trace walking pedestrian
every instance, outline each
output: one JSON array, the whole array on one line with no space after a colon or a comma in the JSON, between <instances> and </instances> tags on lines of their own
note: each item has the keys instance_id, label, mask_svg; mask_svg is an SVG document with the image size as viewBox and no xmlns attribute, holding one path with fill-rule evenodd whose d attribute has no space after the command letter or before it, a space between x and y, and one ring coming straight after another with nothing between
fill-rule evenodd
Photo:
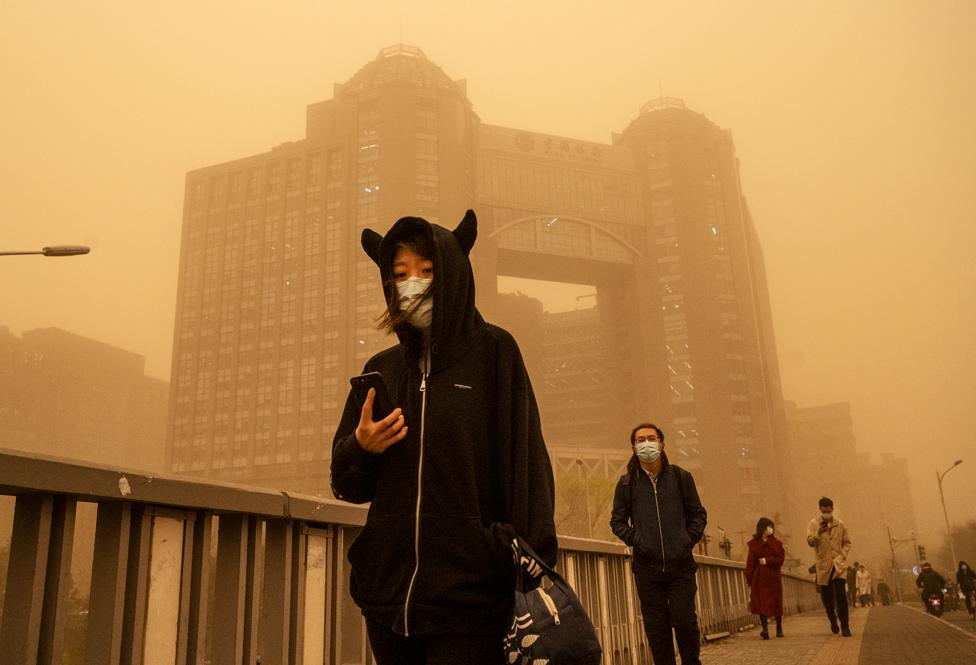
<instances>
[{"instance_id":1,"label":"walking pedestrian","mask_svg":"<svg viewBox=\"0 0 976 665\"><path fill-rule=\"evenodd\" d=\"M864 565L860 563L856 575L857 595L858 595L861 607L867 607L871 602L873 584L871 575Z\"/></svg>"},{"instance_id":2,"label":"walking pedestrian","mask_svg":"<svg viewBox=\"0 0 976 665\"><path fill-rule=\"evenodd\" d=\"M976 607L974 607L974 593L976 593L976 574L965 561L960 561L957 569L956 578L960 591L964 593L967 611L971 615L976 616Z\"/></svg>"},{"instance_id":3,"label":"walking pedestrian","mask_svg":"<svg viewBox=\"0 0 976 665\"><path fill-rule=\"evenodd\" d=\"M857 607L857 592L856 579L857 571L859 568L859 564L856 560L851 567L850 565L846 572L846 579L847 599L850 607Z\"/></svg>"},{"instance_id":4,"label":"walking pedestrian","mask_svg":"<svg viewBox=\"0 0 976 665\"><path fill-rule=\"evenodd\" d=\"M878 582L877 590L883 606L888 606L891 601L891 591L886 581L883 579Z\"/></svg>"},{"instance_id":5,"label":"walking pedestrian","mask_svg":"<svg viewBox=\"0 0 976 665\"><path fill-rule=\"evenodd\" d=\"M690 472L669 462L665 452L665 437L661 429L652 423L642 423L633 429L630 436L632 455L627 467L627 473L620 477L616 486L610 524L615 535L633 549L632 569L643 616L643 622L655 665L676 665L673 640L677 640L682 665L700 665L700 635L695 606L697 565L692 552L694 546L702 537L706 524L706 511L700 501L694 479Z\"/></svg>"},{"instance_id":6,"label":"walking pedestrian","mask_svg":"<svg viewBox=\"0 0 976 665\"><path fill-rule=\"evenodd\" d=\"M762 640L769 639L768 626L768 617L775 617L776 625L776 638L784 637L782 626L782 617L783 613L781 568L785 558L785 551L781 542L774 536L775 526L772 520L763 516L757 523L755 534L748 544L748 552L745 570L745 575L750 587L750 611L760 616Z\"/></svg>"},{"instance_id":7,"label":"walking pedestrian","mask_svg":"<svg viewBox=\"0 0 976 665\"><path fill-rule=\"evenodd\" d=\"M848 637L852 635L849 624L849 614L845 587L846 581L847 562L846 558L852 544L845 524L833 515L834 508L832 499L823 496L818 503L821 514L811 520L807 529L807 542L816 552L816 580L821 592L821 599L830 623L831 632L835 634L841 632L843 636Z\"/></svg>"},{"instance_id":8,"label":"walking pedestrian","mask_svg":"<svg viewBox=\"0 0 976 665\"><path fill-rule=\"evenodd\" d=\"M379 405L374 387L360 405L351 392L334 440L331 473L336 498L355 503L372 502L364 526L349 551L351 595L363 613L374 660L378 665L449 665L497 665L502 660L502 640L511 617L515 572L509 546L515 533L523 538L547 564L555 565L557 549L553 513L553 477L541 430L536 402L517 343L508 332L485 322L475 307L474 280L468 255L476 236L476 218L470 210L454 232L417 217L402 217L383 238L369 229L362 232L363 247L379 268L388 309L380 325L397 336L400 343L368 359L364 372L380 372L391 401L389 415L372 411Z\"/></svg>"}]
</instances>

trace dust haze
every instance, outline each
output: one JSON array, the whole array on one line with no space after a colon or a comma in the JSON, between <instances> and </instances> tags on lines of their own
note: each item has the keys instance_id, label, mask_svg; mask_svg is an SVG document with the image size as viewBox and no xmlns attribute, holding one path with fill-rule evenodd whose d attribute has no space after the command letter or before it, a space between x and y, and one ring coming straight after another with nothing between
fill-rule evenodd
<instances>
[{"instance_id":1,"label":"dust haze","mask_svg":"<svg viewBox=\"0 0 976 665\"><path fill-rule=\"evenodd\" d=\"M403 42L418 47L454 79L464 79L476 114L486 123L606 143L652 98L672 95L733 134L745 192L763 249L785 398L802 407L849 401L860 451L907 457L920 540L935 548L945 535L934 473L965 460L945 481L947 510L954 525L976 517L976 457L969 417L976 403L976 112L976 4L967 1L782 3L630 2L568 10L566 3L504 1L467 8L455 2L293 3L274 7L258 2L169 2L154 8L124 3L16 3L0 8L0 75L5 101L0 129L0 250L27 250L55 244L89 244L92 254L77 258L0 257L0 324L16 334L54 326L145 356L147 375L169 381L185 175L193 169L257 153L303 136L306 105L332 97L334 83L346 81L384 47ZM551 311L573 309L586 299L581 291L542 288L536 294Z\"/></svg>"}]
</instances>

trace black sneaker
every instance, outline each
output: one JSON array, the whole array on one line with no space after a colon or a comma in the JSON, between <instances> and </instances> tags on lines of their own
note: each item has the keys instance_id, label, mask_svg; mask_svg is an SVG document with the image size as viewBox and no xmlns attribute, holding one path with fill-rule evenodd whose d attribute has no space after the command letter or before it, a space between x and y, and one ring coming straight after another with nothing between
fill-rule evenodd
<instances>
[{"instance_id":1,"label":"black sneaker","mask_svg":"<svg viewBox=\"0 0 976 665\"><path fill-rule=\"evenodd\" d=\"M842 630L842 636L844 637L848 637L852 636L852 632L848 626L844 626Z\"/></svg>"},{"instance_id":2,"label":"black sneaker","mask_svg":"<svg viewBox=\"0 0 976 665\"><path fill-rule=\"evenodd\" d=\"M831 620L830 624L831 632L834 634L838 634L840 631L839 627L836 621L837 620Z\"/></svg>"}]
</instances>

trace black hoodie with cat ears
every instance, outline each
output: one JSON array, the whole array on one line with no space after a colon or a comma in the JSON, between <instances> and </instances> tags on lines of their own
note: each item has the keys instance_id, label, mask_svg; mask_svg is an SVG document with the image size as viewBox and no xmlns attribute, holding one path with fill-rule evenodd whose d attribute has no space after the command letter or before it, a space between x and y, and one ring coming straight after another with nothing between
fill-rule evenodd
<instances>
[{"instance_id":1,"label":"black hoodie with cat ears","mask_svg":"<svg viewBox=\"0 0 976 665\"><path fill-rule=\"evenodd\" d=\"M418 217L404 217L398 220L384 237L369 228L362 231L361 242L366 254L379 266L385 300L389 302L395 288L393 278L393 261L398 243L413 238L425 238L432 249L433 275L433 316L430 336L432 373L450 365L469 347L475 334L485 324L475 306L475 285L469 255L477 236L477 221L474 211L468 210L458 226L452 231Z\"/></svg>"}]
</instances>

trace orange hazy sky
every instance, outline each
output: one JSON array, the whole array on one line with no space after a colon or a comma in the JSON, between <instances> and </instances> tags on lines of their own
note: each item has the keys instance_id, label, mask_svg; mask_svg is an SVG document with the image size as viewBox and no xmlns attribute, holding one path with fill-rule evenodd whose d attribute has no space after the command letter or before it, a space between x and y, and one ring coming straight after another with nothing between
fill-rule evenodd
<instances>
[{"instance_id":1,"label":"orange hazy sky","mask_svg":"<svg viewBox=\"0 0 976 665\"><path fill-rule=\"evenodd\" d=\"M37 327L60 327L146 355L148 374L169 379L184 176L188 170L255 153L303 136L305 105L332 97L332 83L346 81L383 47L402 41L419 47L452 77L468 79L468 95L483 122L606 142L635 117L642 103L664 91L734 133L744 187L764 249L786 397L804 406L850 401L862 450L889 451L909 458L922 541L936 544L943 530L934 473L960 457L967 461L945 480L952 521L976 517L976 448L968 419L976 400L976 1L662 2L569 3L500 0L472 7L460 2L286 2L42 3L10 0L0 5L0 83L4 99L0 132L0 250L27 249L62 243L88 244L94 252L81 258L0 257L0 324L18 334Z\"/></svg>"}]
</instances>

